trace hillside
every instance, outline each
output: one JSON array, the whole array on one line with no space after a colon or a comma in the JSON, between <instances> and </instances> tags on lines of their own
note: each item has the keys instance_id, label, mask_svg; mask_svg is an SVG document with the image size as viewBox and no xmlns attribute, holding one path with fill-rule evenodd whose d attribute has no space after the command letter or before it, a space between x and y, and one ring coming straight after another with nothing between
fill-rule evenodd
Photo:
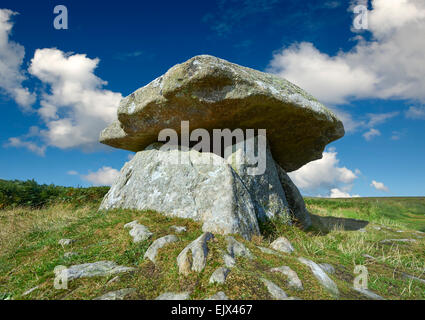
<instances>
[{"instance_id":1,"label":"hillside","mask_svg":"<svg viewBox=\"0 0 425 320\"><path fill-rule=\"evenodd\" d=\"M204 299L222 290L231 299L273 299L261 278L268 279L282 289L288 296L303 299L334 299L335 297L320 284L307 266L299 261L297 257L303 257L318 263L329 263L336 269L328 274L338 287L340 299L368 299L365 295L353 290L354 270L356 265L366 265L369 275L368 288L385 299L425 299L425 282L408 276L424 279L425 265L425 198L408 198L306 199L307 206L314 215L315 227L307 231L275 221L262 225L263 236L247 241L238 236L233 237L248 248L253 257L236 257L236 264L230 271L224 284L210 284L209 279L214 270L223 265L223 252L227 248L226 237L218 235L208 243L209 252L204 270L200 273L192 272L188 276L179 275L176 259L180 252L192 241L202 234L200 225L190 220L165 217L155 212L139 212L132 210L119 210L98 213L97 208L106 188L101 191L81 188L75 195L91 194L90 201L76 201L72 196L66 201L51 201L43 206L27 207L8 204L0 213L0 299L92 299L109 292L126 288L134 289L128 299L153 299L165 292L188 292L191 299ZM72 280L67 289L54 289L54 268L59 265L68 266L89 263L98 261L112 261L119 265L135 268L132 272ZM154 240L173 233L173 225L186 227L186 232L176 234L178 241L168 244L159 250L155 264L142 257ZM124 225L135 220L148 228L153 234L151 238L135 244ZM269 248L271 242L280 236L286 236L295 250L291 253L265 252L261 248ZM304 289L297 290L287 282L287 276L269 269L288 265L297 274ZM68 245L61 245L57 242L62 239L71 239L76 241ZM394 241L380 242L389 239L414 239L404 242ZM349 219L360 219L367 222L358 222ZM23 294L33 287L31 293Z\"/></svg>"}]
</instances>

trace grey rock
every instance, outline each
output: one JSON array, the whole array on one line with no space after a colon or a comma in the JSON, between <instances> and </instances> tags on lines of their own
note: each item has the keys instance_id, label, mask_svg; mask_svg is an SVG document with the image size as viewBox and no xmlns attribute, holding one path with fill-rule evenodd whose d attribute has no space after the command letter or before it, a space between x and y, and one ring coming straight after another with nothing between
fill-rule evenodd
<instances>
[{"instance_id":1,"label":"grey rock","mask_svg":"<svg viewBox=\"0 0 425 320\"><path fill-rule=\"evenodd\" d=\"M403 272L402 275L403 278L405 279L418 281L425 284L425 279L422 279L418 277L411 275L408 274Z\"/></svg>"},{"instance_id":2,"label":"grey rock","mask_svg":"<svg viewBox=\"0 0 425 320\"><path fill-rule=\"evenodd\" d=\"M405 243L414 243L417 241L414 239L383 239L385 240L381 240L380 243L385 244L389 244L398 242Z\"/></svg>"},{"instance_id":3,"label":"grey rock","mask_svg":"<svg viewBox=\"0 0 425 320\"><path fill-rule=\"evenodd\" d=\"M65 253L64 254L64 258L71 258L71 257L79 255L77 252L67 252Z\"/></svg>"},{"instance_id":4,"label":"grey rock","mask_svg":"<svg viewBox=\"0 0 425 320\"><path fill-rule=\"evenodd\" d=\"M271 272L278 272L283 274L283 275L287 276L288 280L287 285L288 283L288 286L293 288L297 290L303 290L303 285L296 272L291 269L290 267L286 266L283 266L279 267L270 269Z\"/></svg>"},{"instance_id":5,"label":"grey rock","mask_svg":"<svg viewBox=\"0 0 425 320\"><path fill-rule=\"evenodd\" d=\"M270 244L270 246L271 248L280 252L287 253L291 253L295 250L289 241L289 240L282 236L278 238Z\"/></svg>"},{"instance_id":6,"label":"grey rock","mask_svg":"<svg viewBox=\"0 0 425 320\"><path fill-rule=\"evenodd\" d=\"M150 145L146 150L138 152L131 161L127 162L122 169L119 176L101 203L100 210L107 210L117 208L127 208L142 210L154 210L169 216L187 218L203 222L202 231L222 234L240 234L246 239L250 239L254 235L259 235L258 219L262 220L277 216L281 217L290 224L290 212L274 161L268 147L265 153L267 165L263 174L253 175L248 174L252 164L250 159L246 152L250 147L244 147L242 142L231 146L227 160L212 153L204 152L199 152L193 149L184 151L179 149L165 150L161 149L161 144ZM245 141L247 145L256 145L260 138L256 137Z\"/></svg>"},{"instance_id":7,"label":"grey rock","mask_svg":"<svg viewBox=\"0 0 425 320\"><path fill-rule=\"evenodd\" d=\"M372 226L375 230L380 231L382 228L378 226Z\"/></svg>"},{"instance_id":8,"label":"grey rock","mask_svg":"<svg viewBox=\"0 0 425 320\"><path fill-rule=\"evenodd\" d=\"M301 225L304 229L308 229L312 224L311 216L305 205L304 200L300 192L296 186L292 181L286 172L277 164L276 165L278 172L279 179L284 190L291 214Z\"/></svg>"},{"instance_id":9,"label":"grey rock","mask_svg":"<svg viewBox=\"0 0 425 320\"><path fill-rule=\"evenodd\" d=\"M370 290L369 289L357 288L354 287L353 289L358 292L371 299L376 300L387 300L382 297L378 295Z\"/></svg>"},{"instance_id":10,"label":"grey rock","mask_svg":"<svg viewBox=\"0 0 425 320\"><path fill-rule=\"evenodd\" d=\"M191 130L202 128L209 130L216 128L266 128L277 161L287 172L292 171L313 160L320 159L325 145L344 136L343 124L335 115L305 91L286 80L276 76L240 66L218 58L206 55L194 57L183 63L170 68L166 73L122 100L118 109L118 120L101 132L100 141L106 145L138 152L157 140L158 134L162 129L169 128L180 132L180 120L190 120Z\"/></svg>"},{"instance_id":11,"label":"grey rock","mask_svg":"<svg viewBox=\"0 0 425 320\"><path fill-rule=\"evenodd\" d=\"M171 226L171 229L175 231L177 233L183 233L187 231L187 228L184 226Z\"/></svg>"},{"instance_id":12,"label":"grey rock","mask_svg":"<svg viewBox=\"0 0 425 320\"><path fill-rule=\"evenodd\" d=\"M116 291L112 291L105 294L94 299L92 300L124 300L130 296L134 295L137 291L136 289L131 288L127 288L125 289L121 289Z\"/></svg>"},{"instance_id":13,"label":"grey rock","mask_svg":"<svg viewBox=\"0 0 425 320\"><path fill-rule=\"evenodd\" d=\"M62 246L62 247L71 245L71 244L75 242L77 240L69 239L60 239L58 242L58 244Z\"/></svg>"},{"instance_id":14,"label":"grey rock","mask_svg":"<svg viewBox=\"0 0 425 320\"><path fill-rule=\"evenodd\" d=\"M280 255L279 253L275 251L268 248L266 248L261 246L257 246L258 249L264 253L274 255Z\"/></svg>"},{"instance_id":15,"label":"grey rock","mask_svg":"<svg viewBox=\"0 0 425 320\"><path fill-rule=\"evenodd\" d=\"M268 290L268 291L273 298L277 300L287 300L288 297L284 290L283 290L274 283L271 281L264 278L261 278L262 282L264 283Z\"/></svg>"},{"instance_id":16,"label":"grey rock","mask_svg":"<svg viewBox=\"0 0 425 320\"><path fill-rule=\"evenodd\" d=\"M226 238L227 246L227 251L230 256L234 258L237 257L242 257L247 258L252 260L253 256L248 248L245 247L242 243L238 242L235 238L231 236L227 236Z\"/></svg>"},{"instance_id":17,"label":"grey rock","mask_svg":"<svg viewBox=\"0 0 425 320\"><path fill-rule=\"evenodd\" d=\"M132 221L132 222L125 224L124 227L130 229L129 235L133 237L133 242L137 243L143 241L144 241L152 237L153 233L149 231L149 229L145 226L140 224L136 221Z\"/></svg>"},{"instance_id":18,"label":"grey rock","mask_svg":"<svg viewBox=\"0 0 425 320\"><path fill-rule=\"evenodd\" d=\"M106 276L121 273L133 272L136 268L122 266L118 265L114 262L110 261L97 261L99 262L89 263L83 264L70 266L70 267L61 271L61 276L65 279L70 281L75 279L82 278L102 276Z\"/></svg>"},{"instance_id":19,"label":"grey rock","mask_svg":"<svg viewBox=\"0 0 425 320\"><path fill-rule=\"evenodd\" d=\"M177 264L179 269L179 273L184 275L188 275L191 271L200 272L205 268L208 251L207 241L211 240L213 238L213 234L209 232L206 232L192 242L181 251L177 258Z\"/></svg>"},{"instance_id":20,"label":"grey rock","mask_svg":"<svg viewBox=\"0 0 425 320\"><path fill-rule=\"evenodd\" d=\"M25 296L30 294L34 291L40 288L38 287L40 286L35 286L37 287L34 287L26 291L21 295L24 296Z\"/></svg>"},{"instance_id":21,"label":"grey rock","mask_svg":"<svg viewBox=\"0 0 425 320\"><path fill-rule=\"evenodd\" d=\"M327 275L319 265L312 261L308 259L299 256L298 260L309 267L313 274L322 286L329 292L334 296L337 297L339 296L339 291L336 285L332 279Z\"/></svg>"},{"instance_id":22,"label":"grey rock","mask_svg":"<svg viewBox=\"0 0 425 320\"><path fill-rule=\"evenodd\" d=\"M154 263L156 262L156 257L159 249L166 245L166 244L176 242L178 241L178 238L174 235L169 235L162 237L154 241L147 250L144 256L145 259L149 259L150 260Z\"/></svg>"},{"instance_id":23,"label":"grey rock","mask_svg":"<svg viewBox=\"0 0 425 320\"><path fill-rule=\"evenodd\" d=\"M227 268L233 268L236 264L236 262L234 258L228 254L227 253L223 253L223 259L224 263Z\"/></svg>"},{"instance_id":24,"label":"grey rock","mask_svg":"<svg viewBox=\"0 0 425 320\"><path fill-rule=\"evenodd\" d=\"M225 293L221 291L218 292L212 296L206 299L207 300L229 300L229 299Z\"/></svg>"},{"instance_id":25,"label":"grey rock","mask_svg":"<svg viewBox=\"0 0 425 320\"><path fill-rule=\"evenodd\" d=\"M376 258L370 255L366 254L362 254L363 257L371 260L376 260Z\"/></svg>"},{"instance_id":26,"label":"grey rock","mask_svg":"<svg viewBox=\"0 0 425 320\"><path fill-rule=\"evenodd\" d=\"M114 283L119 281L120 277L121 276L116 276L114 277L106 283L108 284L106 285L110 285Z\"/></svg>"},{"instance_id":27,"label":"grey rock","mask_svg":"<svg viewBox=\"0 0 425 320\"><path fill-rule=\"evenodd\" d=\"M224 284L225 281L230 271L230 269L222 267L219 267L214 271L209 280L209 283L213 283Z\"/></svg>"},{"instance_id":28,"label":"grey rock","mask_svg":"<svg viewBox=\"0 0 425 320\"><path fill-rule=\"evenodd\" d=\"M157 300L185 300L189 299L190 295L190 292L182 292L178 293L172 292L166 292L154 299Z\"/></svg>"},{"instance_id":29,"label":"grey rock","mask_svg":"<svg viewBox=\"0 0 425 320\"><path fill-rule=\"evenodd\" d=\"M318 264L326 273L331 275L336 273L334 272L336 272L334 267L330 264L326 263L320 263L322 264Z\"/></svg>"}]
</instances>

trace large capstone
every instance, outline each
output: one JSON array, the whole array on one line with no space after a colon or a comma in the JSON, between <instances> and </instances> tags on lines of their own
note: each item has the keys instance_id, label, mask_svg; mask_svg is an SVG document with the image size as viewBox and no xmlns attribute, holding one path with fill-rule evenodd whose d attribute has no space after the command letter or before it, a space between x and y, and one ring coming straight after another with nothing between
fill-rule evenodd
<instances>
[{"instance_id":1,"label":"large capstone","mask_svg":"<svg viewBox=\"0 0 425 320\"><path fill-rule=\"evenodd\" d=\"M264 161L266 165L262 174L250 175L248 169L253 167L243 142L233 145L229 157L225 159L213 153L199 152L193 149L184 151L180 149L162 150L163 145L156 143L139 152L122 168L119 176L101 203L100 209L125 208L143 210L154 210L169 216L185 218L189 218L203 223L203 231L221 234L241 234L244 238L249 239L254 235L259 235L259 222L276 217L291 223L293 210L286 201L287 197L279 179L279 171L267 146ZM305 215L310 214L305 210L298 214ZM311 221L308 217L302 221ZM258 141L256 136L253 140Z\"/></svg>"},{"instance_id":2,"label":"large capstone","mask_svg":"<svg viewBox=\"0 0 425 320\"><path fill-rule=\"evenodd\" d=\"M162 129L173 129L181 135L181 121L190 121L190 132L201 127L211 132L215 129L265 129L275 161L287 172L294 171L312 160L321 159L325 145L344 136L344 129L340 120L330 111L309 94L297 86L282 78L238 65L212 56L202 55L196 56L181 64L175 65L164 74L147 85L137 90L121 101L118 110L118 120L101 132L100 141L111 146L137 152L143 150L149 145L158 140L158 135Z\"/></svg>"}]
</instances>

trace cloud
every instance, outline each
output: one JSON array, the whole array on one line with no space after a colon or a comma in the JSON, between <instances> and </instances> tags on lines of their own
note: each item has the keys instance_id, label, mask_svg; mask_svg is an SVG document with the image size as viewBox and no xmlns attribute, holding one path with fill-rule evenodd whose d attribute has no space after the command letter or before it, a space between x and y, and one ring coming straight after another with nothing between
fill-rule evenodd
<instances>
[{"instance_id":1,"label":"cloud","mask_svg":"<svg viewBox=\"0 0 425 320\"><path fill-rule=\"evenodd\" d=\"M416 107L412 106L406 111L405 116L410 119L416 119L425 120L425 107Z\"/></svg>"},{"instance_id":2,"label":"cloud","mask_svg":"<svg viewBox=\"0 0 425 320\"><path fill-rule=\"evenodd\" d=\"M29 141L25 141L20 138L14 137L10 137L12 138L9 138L7 143L4 144L5 147L10 147L25 148L32 152L44 157L46 148L45 146L39 146L35 143Z\"/></svg>"},{"instance_id":3,"label":"cloud","mask_svg":"<svg viewBox=\"0 0 425 320\"><path fill-rule=\"evenodd\" d=\"M9 38L12 31L13 24L11 21L11 17L18 14L17 13L7 9L0 9L0 90L2 91L14 100L24 111L31 111L31 106L35 101L35 95L28 90L28 88L23 87L22 82L27 78L21 68L25 54L25 50L23 46L10 40Z\"/></svg>"},{"instance_id":4,"label":"cloud","mask_svg":"<svg viewBox=\"0 0 425 320\"><path fill-rule=\"evenodd\" d=\"M305 192L311 194L322 194L324 193L329 194L331 190L337 188L347 192L351 190L354 181L360 173L360 170L353 171L345 167L339 167L339 160L337 157L337 153L333 148L327 152L323 152L323 158L319 160L313 161L307 164L295 171L288 173L290 177L297 186Z\"/></svg>"},{"instance_id":5,"label":"cloud","mask_svg":"<svg viewBox=\"0 0 425 320\"><path fill-rule=\"evenodd\" d=\"M106 166L103 166L103 167L96 171L97 172L92 172L86 175L82 175L81 178L87 181L92 183L94 185L102 185L100 186L108 185L112 185L112 184L118 176L119 175L119 171L110 167Z\"/></svg>"},{"instance_id":6,"label":"cloud","mask_svg":"<svg viewBox=\"0 0 425 320\"><path fill-rule=\"evenodd\" d=\"M379 130L372 128L370 130L363 134L363 136L365 139L365 140L369 141L373 139L374 137L382 135L381 134L381 132Z\"/></svg>"},{"instance_id":7,"label":"cloud","mask_svg":"<svg viewBox=\"0 0 425 320\"><path fill-rule=\"evenodd\" d=\"M389 192L388 186L387 188L382 182L378 182L374 180L373 180L370 186L371 186L377 190L385 192Z\"/></svg>"},{"instance_id":8,"label":"cloud","mask_svg":"<svg viewBox=\"0 0 425 320\"><path fill-rule=\"evenodd\" d=\"M378 114L367 114L367 115L369 118L368 126L371 127L373 127L379 124L381 124L392 118L397 117L395 116L399 115L399 112L395 111L397 112L382 113Z\"/></svg>"},{"instance_id":9,"label":"cloud","mask_svg":"<svg viewBox=\"0 0 425 320\"><path fill-rule=\"evenodd\" d=\"M74 170L71 170L66 173L69 175L78 175L78 172Z\"/></svg>"},{"instance_id":10,"label":"cloud","mask_svg":"<svg viewBox=\"0 0 425 320\"><path fill-rule=\"evenodd\" d=\"M41 108L36 110L47 128L40 130L39 135L44 144L43 148L51 145L62 149L73 148L80 148L87 151L99 148L98 139L100 131L116 119L116 112L122 95L102 88L108 83L94 75L94 71L99 63L99 59L90 59L84 54L67 54L57 49L37 49L31 62L29 70L31 74L46 84L50 91L44 92L40 101Z\"/></svg>"},{"instance_id":11,"label":"cloud","mask_svg":"<svg viewBox=\"0 0 425 320\"><path fill-rule=\"evenodd\" d=\"M372 0L372 9L369 13L369 30L371 34L370 41L358 34L356 45L349 51L341 51L333 56L321 52L311 43L304 42L285 47L275 54L270 62L269 71L284 77L307 90L323 102L331 105L342 104L352 100L367 98L394 99L408 99L425 101L425 37L418 36L425 33L425 3L421 0Z\"/></svg>"},{"instance_id":12,"label":"cloud","mask_svg":"<svg viewBox=\"0 0 425 320\"><path fill-rule=\"evenodd\" d=\"M351 195L347 192L345 192L337 188L332 188L330 192L330 198L346 198L359 197L361 196L357 194L355 195Z\"/></svg>"}]
</instances>

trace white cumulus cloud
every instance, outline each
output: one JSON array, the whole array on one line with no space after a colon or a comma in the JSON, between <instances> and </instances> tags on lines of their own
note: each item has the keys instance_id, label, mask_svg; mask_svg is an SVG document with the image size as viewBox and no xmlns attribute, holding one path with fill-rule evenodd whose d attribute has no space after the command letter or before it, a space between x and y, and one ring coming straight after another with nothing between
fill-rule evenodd
<instances>
[{"instance_id":1,"label":"white cumulus cloud","mask_svg":"<svg viewBox=\"0 0 425 320\"><path fill-rule=\"evenodd\" d=\"M92 183L93 185L102 186L111 185L119 175L119 171L111 167L107 166L103 166L103 167L99 169L95 172L90 172L89 174L85 175L81 175L81 178L87 181Z\"/></svg>"},{"instance_id":2,"label":"white cumulus cloud","mask_svg":"<svg viewBox=\"0 0 425 320\"><path fill-rule=\"evenodd\" d=\"M324 194L322 193L330 194L332 189L339 189L347 192L351 190L353 183L360 173L358 170L353 171L345 167L339 167L339 160L337 157L337 153L333 148L327 152L323 152L323 158L318 160L313 161L305 165L299 169L288 174L295 184L303 191L310 194Z\"/></svg>"},{"instance_id":3,"label":"white cumulus cloud","mask_svg":"<svg viewBox=\"0 0 425 320\"><path fill-rule=\"evenodd\" d=\"M385 192L389 192L389 188L384 185L384 183L375 181L374 179L371 184L371 186L377 190Z\"/></svg>"},{"instance_id":4,"label":"white cumulus cloud","mask_svg":"<svg viewBox=\"0 0 425 320\"><path fill-rule=\"evenodd\" d=\"M332 188L330 192L330 198L345 198L360 197L359 195L355 194L356 195L351 195L347 192L345 192L337 188Z\"/></svg>"},{"instance_id":5,"label":"white cumulus cloud","mask_svg":"<svg viewBox=\"0 0 425 320\"><path fill-rule=\"evenodd\" d=\"M330 105L335 109L335 105L343 104L356 99L370 98L391 99L404 99L425 102L425 36L425 2L421 0L372 0L372 8L369 12L369 30L371 37L368 41L360 33L356 37L356 43L350 51L340 51L333 56L319 51L312 43L306 42L296 43L275 53L269 65L268 71L283 77L305 89L323 102ZM343 113L343 122L350 129L363 124L355 123L355 119ZM415 117L421 109L411 108L407 116Z\"/></svg>"},{"instance_id":6,"label":"white cumulus cloud","mask_svg":"<svg viewBox=\"0 0 425 320\"><path fill-rule=\"evenodd\" d=\"M27 79L21 67L25 54L25 50L23 46L9 39L12 31L13 24L10 18L18 13L5 9L0 9L0 91L6 93L9 97L13 98L18 105L27 111L31 110L31 106L35 101L35 95L28 90L28 88L23 87L22 82Z\"/></svg>"},{"instance_id":7,"label":"white cumulus cloud","mask_svg":"<svg viewBox=\"0 0 425 320\"><path fill-rule=\"evenodd\" d=\"M363 136L365 139L365 140L369 141L373 139L373 138L381 135L381 132L379 130L372 128L371 129L363 134Z\"/></svg>"}]
</instances>

